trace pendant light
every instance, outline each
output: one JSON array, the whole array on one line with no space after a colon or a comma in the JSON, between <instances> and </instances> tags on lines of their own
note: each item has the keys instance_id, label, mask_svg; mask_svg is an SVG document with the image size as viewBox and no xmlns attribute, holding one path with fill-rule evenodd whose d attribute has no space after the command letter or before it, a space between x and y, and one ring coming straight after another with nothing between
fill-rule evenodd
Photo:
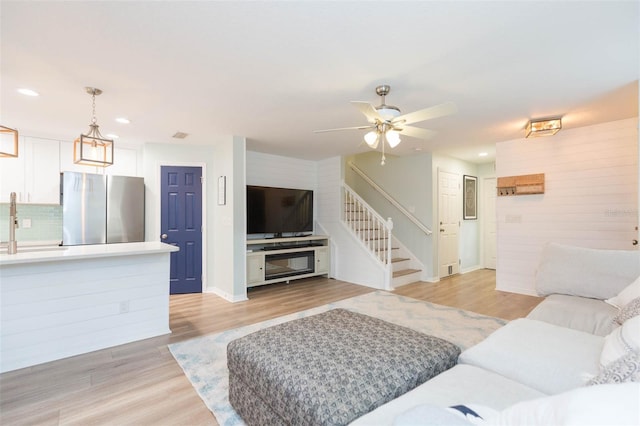
<instances>
[{"instance_id":1,"label":"pendant light","mask_svg":"<svg viewBox=\"0 0 640 426\"><path fill-rule=\"evenodd\" d=\"M10 128L0 125L0 136L1 140L0 147L0 157L6 157L13 158L18 157L18 130Z\"/></svg>"},{"instance_id":2,"label":"pendant light","mask_svg":"<svg viewBox=\"0 0 640 426\"><path fill-rule=\"evenodd\" d=\"M106 167L113 164L114 143L112 139L108 139L100 134L95 112L95 97L101 94L102 90L91 87L85 87L86 92L92 96L92 119L89 130L86 134L81 134L74 142L74 162L75 164L99 167Z\"/></svg>"}]
</instances>

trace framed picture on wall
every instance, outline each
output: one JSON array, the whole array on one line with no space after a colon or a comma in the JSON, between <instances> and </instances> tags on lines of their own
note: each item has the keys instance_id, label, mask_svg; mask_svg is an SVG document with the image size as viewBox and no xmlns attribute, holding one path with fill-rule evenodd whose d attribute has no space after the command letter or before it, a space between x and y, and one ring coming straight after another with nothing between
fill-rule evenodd
<instances>
[{"instance_id":1,"label":"framed picture on wall","mask_svg":"<svg viewBox=\"0 0 640 426\"><path fill-rule=\"evenodd\" d=\"M477 177L468 175L464 175L463 178L463 220L477 220Z\"/></svg>"}]
</instances>

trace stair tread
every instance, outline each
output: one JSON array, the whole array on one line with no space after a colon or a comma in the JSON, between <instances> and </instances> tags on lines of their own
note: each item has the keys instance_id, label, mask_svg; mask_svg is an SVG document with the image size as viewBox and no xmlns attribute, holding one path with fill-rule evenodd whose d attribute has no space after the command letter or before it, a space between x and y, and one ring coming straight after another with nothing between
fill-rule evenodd
<instances>
[{"instance_id":1,"label":"stair tread","mask_svg":"<svg viewBox=\"0 0 640 426\"><path fill-rule=\"evenodd\" d=\"M412 274L418 272L422 271L418 269L402 269L404 270L394 271L393 274L394 279L396 277Z\"/></svg>"},{"instance_id":2,"label":"stair tread","mask_svg":"<svg viewBox=\"0 0 640 426\"><path fill-rule=\"evenodd\" d=\"M397 257L399 258L393 258L391 259L392 263L394 263L410 260L410 258L401 258Z\"/></svg>"}]
</instances>

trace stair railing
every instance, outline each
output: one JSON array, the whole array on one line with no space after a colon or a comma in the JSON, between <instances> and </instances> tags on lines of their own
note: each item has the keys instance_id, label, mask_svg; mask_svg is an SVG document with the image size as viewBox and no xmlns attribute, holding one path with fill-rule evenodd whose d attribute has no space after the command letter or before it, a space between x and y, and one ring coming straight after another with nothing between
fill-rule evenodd
<instances>
[{"instance_id":1,"label":"stair railing","mask_svg":"<svg viewBox=\"0 0 640 426\"><path fill-rule=\"evenodd\" d=\"M342 221L352 233L368 250L381 264L385 269L385 288L391 288L392 268L392 235L393 223L391 218L385 219L376 212L354 191L349 186L343 182L342 185Z\"/></svg>"},{"instance_id":2,"label":"stair railing","mask_svg":"<svg viewBox=\"0 0 640 426\"><path fill-rule=\"evenodd\" d=\"M373 188L380 194L399 211L413 223L423 232L427 235L431 235L432 231L423 224L412 214L407 210L396 200L390 195L374 181L363 171L359 168L351 160L348 164L350 168L369 184Z\"/></svg>"}]
</instances>

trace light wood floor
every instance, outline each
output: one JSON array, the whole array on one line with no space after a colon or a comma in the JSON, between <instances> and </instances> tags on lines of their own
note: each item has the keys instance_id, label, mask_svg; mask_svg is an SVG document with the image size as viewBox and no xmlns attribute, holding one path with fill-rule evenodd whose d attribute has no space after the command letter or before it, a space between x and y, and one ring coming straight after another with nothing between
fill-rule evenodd
<instances>
[{"instance_id":1,"label":"light wood floor","mask_svg":"<svg viewBox=\"0 0 640 426\"><path fill-rule=\"evenodd\" d=\"M172 334L48 363L0 375L0 424L7 425L72 425L106 424L114 425L216 425L215 420L198 396L167 348L166 344L257 322L374 291L368 288L344 282L321 278L296 281L289 284L278 284L251 289L247 302L231 303L211 294L173 295L170 302L170 326ZM495 271L481 270L445 279L437 283L414 283L399 288L395 293L432 302L508 319L523 317L540 302L539 298L495 291Z\"/></svg>"}]
</instances>

